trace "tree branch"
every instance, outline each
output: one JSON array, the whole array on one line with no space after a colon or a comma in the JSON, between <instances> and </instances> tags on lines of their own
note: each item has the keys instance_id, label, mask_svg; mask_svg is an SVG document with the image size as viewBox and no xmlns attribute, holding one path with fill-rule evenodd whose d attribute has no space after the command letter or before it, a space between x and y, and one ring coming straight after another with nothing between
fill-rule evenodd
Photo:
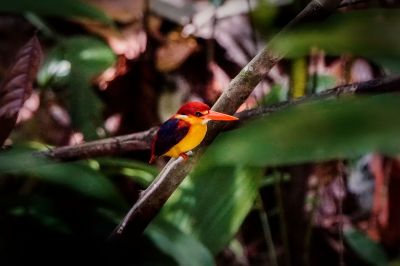
<instances>
[{"instance_id":1,"label":"tree branch","mask_svg":"<svg viewBox=\"0 0 400 266\"><path fill-rule=\"evenodd\" d=\"M127 239L131 236L141 234L146 227L156 215L167 200L187 175L201 153L202 148L194 150L194 155L192 159L183 163L181 158L175 159L171 159L151 185L147 188L122 221L110 236L111 240ZM234 113L238 108L247 98L255 87L283 55L275 54L266 46L257 56L253 58L241 72L232 80L227 88L211 109L230 114ZM308 21L322 16L326 16L335 10L340 1L336 0L312 0L305 8L294 20L289 23L288 27L292 26L304 21ZM206 138L206 143L212 141L225 124L223 123L211 123Z\"/></svg>"},{"instance_id":2,"label":"tree branch","mask_svg":"<svg viewBox=\"0 0 400 266\"><path fill-rule=\"evenodd\" d=\"M67 161L72 160L84 159L102 156L120 154L124 152L138 150L147 150L150 148L152 139L159 127L154 127L145 131L114 137L98 140L76 145L60 147L49 150L36 153L37 155L59 160Z\"/></svg>"},{"instance_id":3,"label":"tree branch","mask_svg":"<svg viewBox=\"0 0 400 266\"><path fill-rule=\"evenodd\" d=\"M357 83L342 85L315 94L309 95L289 101L285 101L274 105L264 106L238 113L236 115L240 120L241 122L267 115L281 110L293 105L301 104L313 100L321 100L329 98L334 98L353 95L380 94L390 92L400 91L400 75L397 74Z\"/></svg>"},{"instance_id":4,"label":"tree branch","mask_svg":"<svg viewBox=\"0 0 400 266\"><path fill-rule=\"evenodd\" d=\"M154 127L144 131L131 134L94 141L72 146L68 146L56 148L46 151L41 151L36 154L58 160L66 161L91 158L101 156L114 155L129 151L142 150L146 150L150 149L152 139L159 127ZM392 75L364 82L342 85L316 94L310 95L290 101L282 102L274 105L264 106L234 114L241 119L232 125L230 124L223 130L227 130L240 126L245 122L252 119L279 111L289 106L306 102L312 100L320 100L332 97L339 97L351 94L378 94L388 92L400 91L400 75Z\"/></svg>"}]
</instances>

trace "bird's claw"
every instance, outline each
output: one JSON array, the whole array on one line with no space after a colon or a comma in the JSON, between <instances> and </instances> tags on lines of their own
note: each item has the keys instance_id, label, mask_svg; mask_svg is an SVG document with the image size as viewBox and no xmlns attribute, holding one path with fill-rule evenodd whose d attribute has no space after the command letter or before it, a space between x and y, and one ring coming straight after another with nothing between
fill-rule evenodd
<instances>
[{"instance_id":1,"label":"bird's claw","mask_svg":"<svg viewBox=\"0 0 400 266\"><path fill-rule=\"evenodd\" d=\"M189 155L186 153L181 153L179 156L183 158L185 161L189 159Z\"/></svg>"}]
</instances>

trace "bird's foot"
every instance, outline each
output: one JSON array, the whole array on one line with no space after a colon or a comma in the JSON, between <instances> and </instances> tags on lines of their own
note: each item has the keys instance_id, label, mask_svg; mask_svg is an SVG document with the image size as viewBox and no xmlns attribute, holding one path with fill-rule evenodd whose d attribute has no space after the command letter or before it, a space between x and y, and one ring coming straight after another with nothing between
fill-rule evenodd
<instances>
[{"instance_id":1,"label":"bird's foot","mask_svg":"<svg viewBox=\"0 0 400 266\"><path fill-rule=\"evenodd\" d=\"M185 161L189 159L189 155L186 153L180 153L180 155L179 156L183 158Z\"/></svg>"}]
</instances>

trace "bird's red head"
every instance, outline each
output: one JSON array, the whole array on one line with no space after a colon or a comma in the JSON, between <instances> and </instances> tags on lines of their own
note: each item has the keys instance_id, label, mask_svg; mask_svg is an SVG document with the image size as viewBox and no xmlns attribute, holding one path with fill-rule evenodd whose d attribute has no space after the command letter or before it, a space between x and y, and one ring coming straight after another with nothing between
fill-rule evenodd
<instances>
[{"instance_id":1,"label":"bird's red head","mask_svg":"<svg viewBox=\"0 0 400 266\"><path fill-rule=\"evenodd\" d=\"M193 116L197 117L201 119L206 119L207 121L212 120L226 121L239 120L236 117L217 112L210 110L210 108L208 105L201 102L190 102L185 104L178 110L177 114L180 115Z\"/></svg>"},{"instance_id":2,"label":"bird's red head","mask_svg":"<svg viewBox=\"0 0 400 266\"><path fill-rule=\"evenodd\" d=\"M200 116L199 113L203 114L207 113L210 109L210 108L207 104L200 102L189 102L181 106L177 113L183 115L187 115Z\"/></svg>"}]
</instances>

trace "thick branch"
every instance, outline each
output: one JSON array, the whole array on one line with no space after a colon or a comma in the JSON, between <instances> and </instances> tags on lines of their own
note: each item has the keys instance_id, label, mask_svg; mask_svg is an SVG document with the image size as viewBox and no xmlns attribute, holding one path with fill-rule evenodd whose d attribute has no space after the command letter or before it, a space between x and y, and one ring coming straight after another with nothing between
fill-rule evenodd
<instances>
[{"instance_id":1,"label":"thick branch","mask_svg":"<svg viewBox=\"0 0 400 266\"><path fill-rule=\"evenodd\" d=\"M154 127L145 131L121 136L103 139L72 146L67 146L55 148L50 150L37 153L39 155L59 160L72 160L90 158L102 156L120 154L124 152L138 150L145 150L149 149L153 137L158 127Z\"/></svg>"},{"instance_id":2,"label":"thick branch","mask_svg":"<svg viewBox=\"0 0 400 266\"><path fill-rule=\"evenodd\" d=\"M146 189L142 195L112 234L111 239L119 239L124 236L126 237L132 234L140 234L157 214L167 200L187 175L191 169L201 152L198 149L194 151L194 157L188 162L182 163L181 159L171 159L151 185ZM234 78L213 107L213 110L219 111L231 114L235 112L238 108L250 94L254 88L283 55L273 54L267 46ZM314 0L288 25L294 25L304 20L309 20L322 14L325 15L334 11L340 2L337 0ZM207 138L207 143L213 140L223 126L222 123L209 127Z\"/></svg>"},{"instance_id":3,"label":"thick branch","mask_svg":"<svg viewBox=\"0 0 400 266\"><path fill-rule=\"evenodd\" d=\"M40 155L59 160L70 160L91 158L101 156L114 155L129 151L142 150L146 150L150 149L151 141L158 127L153 127L148 130L136 133L89 142L78 145L55 148L51 150L37 153ZM278 104L268 106L264 106L234 114L241 119L232 126L236 127L249 120L278 111L294 104L299 104L310 100L323 99L331 97L337 97L352 94L367 94L365 93L377 94L387 92L400 91L400 75L394 75L363 82L339 86L322 92L317 94L307 96L290 101L286 101ZM223 130L233 128L227 127Z\"/></svg>"}]
</instances>

